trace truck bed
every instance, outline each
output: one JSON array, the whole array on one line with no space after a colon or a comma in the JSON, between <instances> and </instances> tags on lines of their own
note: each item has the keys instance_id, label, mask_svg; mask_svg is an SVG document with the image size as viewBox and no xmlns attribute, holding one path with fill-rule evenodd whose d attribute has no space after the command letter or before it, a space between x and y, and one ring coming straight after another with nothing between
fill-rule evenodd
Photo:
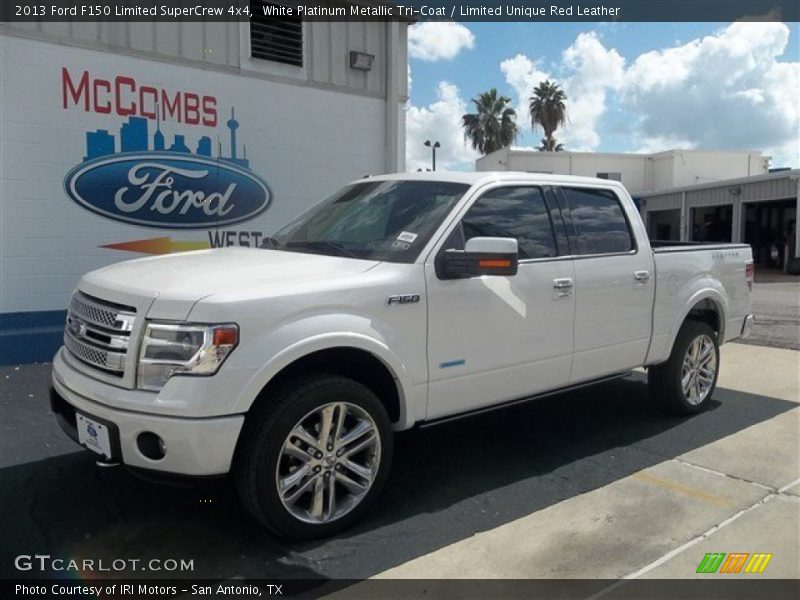
<instances>
[{"instance_id":1,"label":"truck bed","mask_svg":"<svg viewBox=\"0 0 800 600\"><path fill-rule=\"evenodd\" d=\"M744 319L750 313L750 290L746 282L746 263L752 259L752 250L748 244L659 241L651 241L656 277L655 297L653 315L653 332L647 363L653 365L668 359L672 341L679 327L689 310L694 307L714 307L715 311L722 315L722 343L740 336Z\"/></svg>"},{"instance_id":2,"label":"truck bed","mask_svg":"<svg viewBox=\"0 0 800 600\"><path fill-rule=\"evenodd\" d=\"M696 242L665 240L650 240L650 245L654 252L696 251L699 250L712 250L738 248L751 248L746 244L742 244L719 242Z\"/></svg>"}]
</instances>

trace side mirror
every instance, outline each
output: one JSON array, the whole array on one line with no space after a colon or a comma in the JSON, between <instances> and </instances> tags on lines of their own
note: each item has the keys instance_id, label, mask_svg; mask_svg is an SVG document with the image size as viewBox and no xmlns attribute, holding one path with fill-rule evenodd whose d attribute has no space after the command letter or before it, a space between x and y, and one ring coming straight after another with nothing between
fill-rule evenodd
<instances>
[{"instance_id":1,"label":"side mirror","mask_svg":"<svg viewBox=\"0 0 800 600\"><path fill-rule=\"evenodd\" d=\"M512 238L488 237L476 237L467 241L464 250L447 250L439 255L436 265L437 276L441 279L454 279L474 277L484 275L494 275L505 276L516 275L518 268L518 244L516 239Z\"/></svg>"}]
</instances>

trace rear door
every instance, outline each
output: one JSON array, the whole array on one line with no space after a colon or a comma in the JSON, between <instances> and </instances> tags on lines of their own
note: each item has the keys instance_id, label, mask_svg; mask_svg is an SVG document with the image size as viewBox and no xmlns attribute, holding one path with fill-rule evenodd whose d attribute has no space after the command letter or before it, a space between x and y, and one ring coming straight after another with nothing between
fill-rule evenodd
<instances>
[{"instance_id":1,"label":"rear door","mask_svg":"<svg viewBox=\"0 0 800 600\"><path fill-rule=\"evenodd\" d=\"M631 369L644 364L649 344L655 283L652 254L648 247L638 248L634 227L641 223L630 223L625 210L635 211L635 207L629 197L621 197L612 189L564 186L560 188L560 197L574 258L575 280L575 344L571 383L578 383Z\"/></svg>"},{"instance_id":2,"label":"rear door","mask_svg":"<svg viewBox=\"0 0 800 600\"><path fill-rule=\"evenodd\" d=\"M574 302L572 290L574 273L556 203L546 201L548 191L538 186L504 184L484 190L461 217L442 245L428 259L425 266L429 315L428 356L430 379L427 417L431 419L462 412L568 385L572 357ZM463 249L466 239L484 236L511 237L518 239L520 255L518 274L511 276L488 276L451 280L438 280L435 267L436 256L448 248ZM553 222L554 210L559 222Z\"/></svg>"}]
</instances>

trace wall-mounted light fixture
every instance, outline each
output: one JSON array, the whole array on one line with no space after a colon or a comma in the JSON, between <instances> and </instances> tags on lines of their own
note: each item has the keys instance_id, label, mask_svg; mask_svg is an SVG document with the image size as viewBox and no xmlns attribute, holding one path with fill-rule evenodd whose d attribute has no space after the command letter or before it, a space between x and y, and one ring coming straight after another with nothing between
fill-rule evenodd
<instances>
[{"instance_id":1,"label":"wall-mounted light fixture","mask_svg":"<svg viewBox=\"0 0 800 600\"><path fill-rule=\"evenodd\" d=\"M357 51L350 51L350 67L354 69L366 71L372 70L371 69L376 55Z\"/></svg>"},{"instance_id":2,"label":"wall-mounted light fixture","mask_svg":"<svg viewBox=\"0 0 800 600\"><path fill-rule=\"evenodd\" d=\"M742 191L741 187L733 187L728 189L729 193L729 194L733 196L737 196L741 195Z\"/></svg>"}]
</instances>

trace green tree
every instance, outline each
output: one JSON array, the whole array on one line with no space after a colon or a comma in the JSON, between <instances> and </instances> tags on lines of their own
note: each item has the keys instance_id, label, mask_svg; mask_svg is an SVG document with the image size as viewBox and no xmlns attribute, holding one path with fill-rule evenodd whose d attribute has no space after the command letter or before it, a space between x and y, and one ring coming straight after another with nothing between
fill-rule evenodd
<instances>
[{"instance_id":1,"label":"green tree","mask_svg":"<svg viewBox=\"0 0 800 600\"><path fill-rule=\"evenodd\" d=\"M485 155L511 144L516 139L518 132L515 110L510 107L511 99L506 96L498 96L497 88L493 88L488 91L481 93L470 101L475 105L476 112L462 115L462 121L465 139L469 141L474 149Z\"/></svg>"},{"instance_id":2,"label":"green tree","mask_svg":"<svg viewBox=\"0 0 800 600\"><path fill-rule=\"evenodd\" d=\"M567 96L558 84L545 80L538 85L533 91L533 95L529 99L529 109L533 128L540 127L544 132L544 137L541 141L540 151L562 151L564 146L555 139L554 133L559 126L566 124L567 118L566 104Z\"/></svg>"}]
</instances>

